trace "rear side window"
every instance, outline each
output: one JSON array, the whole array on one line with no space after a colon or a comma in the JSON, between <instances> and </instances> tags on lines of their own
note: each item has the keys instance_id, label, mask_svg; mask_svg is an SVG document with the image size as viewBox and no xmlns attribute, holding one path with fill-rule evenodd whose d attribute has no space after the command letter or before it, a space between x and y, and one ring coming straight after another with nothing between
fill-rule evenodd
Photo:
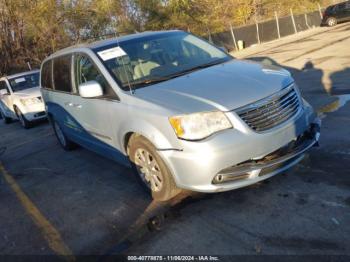
<instances>
[{"instance_id":1,"label":"rear side window","mask_svg":"<svg viewBox=\"0 0 350 262\"><path fill-rule=\"evenodd\" d=\"M54 59L53 62L53 71L54 85L54 89L58 91L69 92L69 94L72 90L71 73L71 55L67 55L65 56L59 57Z\"/></svg>"},{"instance_id":2,"label":"rear side window","mask_svg":"<svg viewBox=\"0 0 350 262\"><path fill-rule=\"evenodd\" d=\"M326 13L329 13L336 9L336 6L331 6L326 9Z\"/></svg>"},{"instance_id":3,"label":"rear side window","mask_svg":"<svg viewBox=\"0 0 350 262\"><path fill-rule=\"evenodd\" d=\"M47 89L53 89L52 80L52 60L48 60L50 61L45 62L42 67L41 76L41 87Z\"/></svg>"}]
</instances>

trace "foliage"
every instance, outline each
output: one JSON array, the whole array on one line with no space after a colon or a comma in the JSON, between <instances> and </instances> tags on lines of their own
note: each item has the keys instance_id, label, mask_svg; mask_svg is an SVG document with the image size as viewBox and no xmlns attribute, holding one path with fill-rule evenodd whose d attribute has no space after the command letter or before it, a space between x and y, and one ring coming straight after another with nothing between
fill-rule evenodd
<instances>
[{"instance_id":1,"label":"foliage","mask_svg":"<svg viewBox=\"0 0 350 262\"><path fill-rule=\"evenodd\" d=\"M61 48L91 39L97 39L114 35L147 30L180 29L186 30L202 36L226 30L230 24L237 26L273 17L275 10L281 15L288 14L291 7L295 12L303 12L317 9L317 3L322 0L0 0L0 74L9 73L15 71L26 70L28 61L37 68L46 56ZM325 5L330 1L325 0L321 3Z\"/></svg>"}]
</instances>

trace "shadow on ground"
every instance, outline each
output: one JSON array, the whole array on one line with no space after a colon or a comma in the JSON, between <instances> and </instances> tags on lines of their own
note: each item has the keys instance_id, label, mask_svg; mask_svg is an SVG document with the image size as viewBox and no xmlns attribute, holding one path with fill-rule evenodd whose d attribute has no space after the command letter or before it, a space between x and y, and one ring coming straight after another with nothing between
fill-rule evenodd
<instances>
[{"instance_id":1,"label":"shadow on ground","mask_svg":"<svg viewBox=\"0 0 350 262\"><path fill-rule=\"evenodd\" d=\"M295 80L301 91L304 98L312 105L318 110L319 109L327 104L332 102L334 98L333 96L345 94L350 94L350 68L345 68L344 70L333 73L330 77L331 84L325 84L323 78L324 78L324 74L323 70L315 67L313 62L311 61L306 62L302 69L300 70L296 68L286 66L278 63L270 57L265 57L251 57L247 60L252 60L267 65L271 65L280 67L284 68L290 72Z\"/></svg>"}]
</instances>

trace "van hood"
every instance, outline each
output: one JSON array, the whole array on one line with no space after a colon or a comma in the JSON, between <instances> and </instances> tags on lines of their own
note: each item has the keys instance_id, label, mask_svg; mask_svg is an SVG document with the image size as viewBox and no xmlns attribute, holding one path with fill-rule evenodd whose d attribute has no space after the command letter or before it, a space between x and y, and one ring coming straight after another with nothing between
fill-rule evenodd
<instances>
[{"instance_id":1,"label":"van hood","mask_svg":"<svg viewBox=\"0 0 350 262\"><path fill-rule=\"evenodd\" d=\"M288 86L294 81L289 72L281 68L275 66L265 65L251 61L239 60L231 60L228 62L217 65L190 73L186 75L153 85L135 90L135 95L142 99L181 113L189 113L214 110L229 111L235 109L271 95Z\"/></svg>"},{"instance_id":2,"label":"van hood","mask_svg":"<svg viewBox=\"0 0 350 262\"><path fill-rule=\"evenodd\" d=\"M14 96L18 98L28 98L41 97L40 87L33 87L35 88L31 88L23 90L16 92L13 93Z\"/></svg>"}]
</instances>

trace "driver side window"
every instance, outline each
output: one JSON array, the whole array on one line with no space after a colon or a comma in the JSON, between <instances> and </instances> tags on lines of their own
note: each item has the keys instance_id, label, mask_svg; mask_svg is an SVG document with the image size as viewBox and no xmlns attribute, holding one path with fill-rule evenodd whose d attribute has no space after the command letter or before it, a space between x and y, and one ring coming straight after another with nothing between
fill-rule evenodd
<instances>
[{"instance_id":1,"label":"driver side window","mask_svg":"<svg viewBox=\"0 0 350 262\"><path fill-rule=\"evenodd\" d=\"M109 85L104 76L100 72L97 67L91 60L88 56L84 55L76 55L75 62L75 70L76 86L78 87L79 85L88 81L92 81L93 80L98 82L101 86L103 90L103 96L106 97L116 98L117 96L114 91Z\"/></svg>"}]
</instances>

